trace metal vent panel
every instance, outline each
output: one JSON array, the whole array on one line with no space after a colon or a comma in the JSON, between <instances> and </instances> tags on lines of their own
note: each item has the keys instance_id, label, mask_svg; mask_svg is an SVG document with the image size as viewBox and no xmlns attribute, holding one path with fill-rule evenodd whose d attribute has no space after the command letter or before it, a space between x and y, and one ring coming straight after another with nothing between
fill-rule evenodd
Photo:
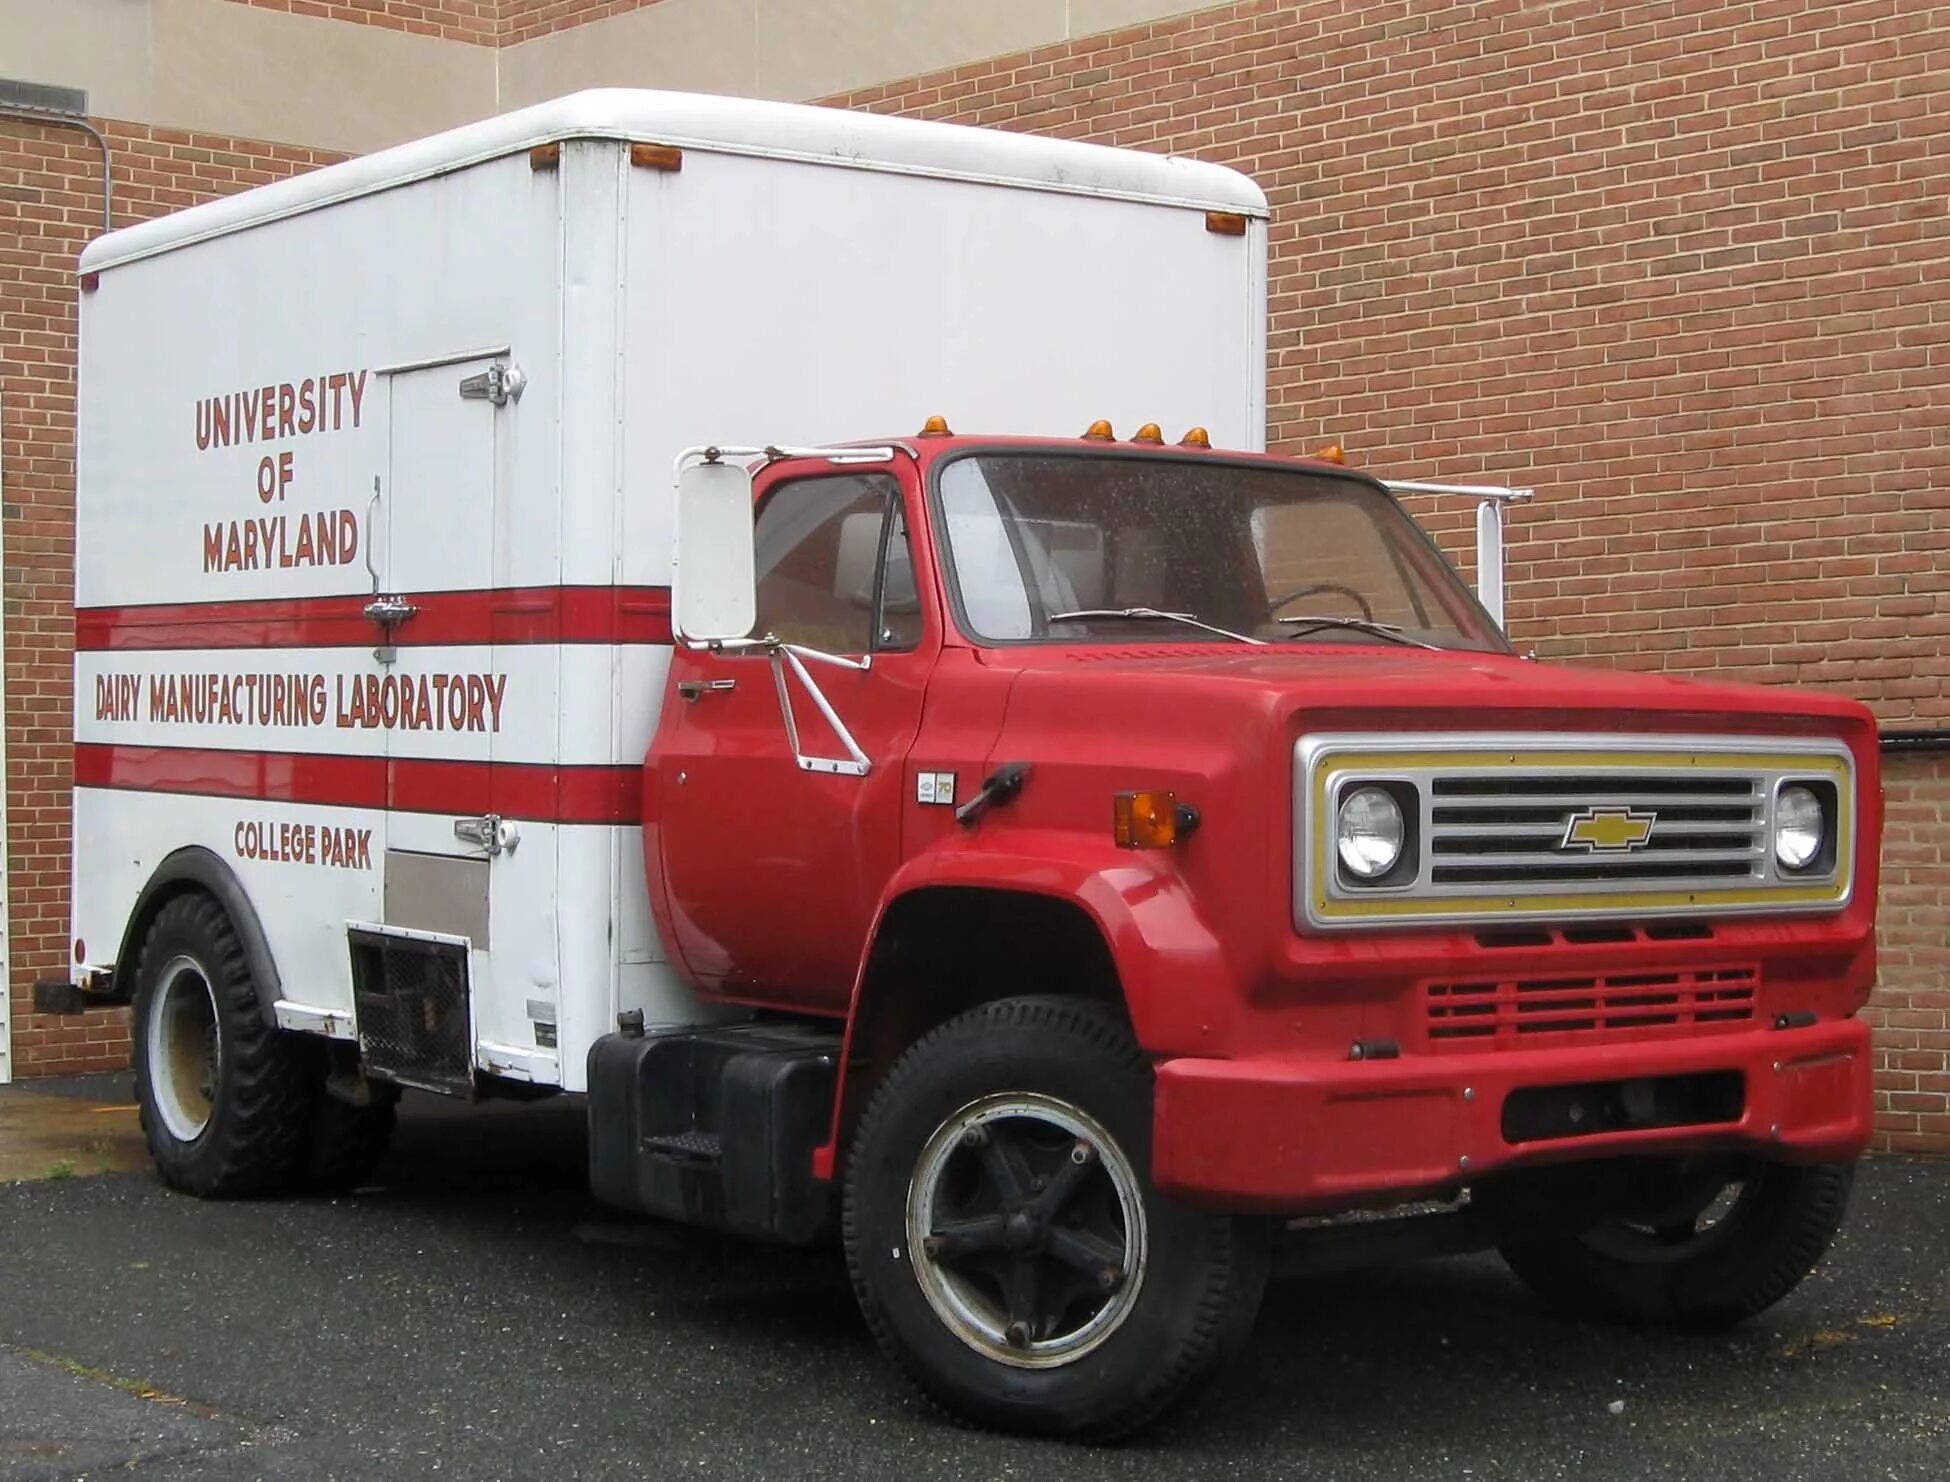
<instances>
[{"instance_id":1,"label":"metal vent panel","mask_svg":"<svg viewBox=\"0 0 1950 1482\"><path fill-rule=\"evenodd\" d=\"M82 89L0 77L0 107L24 109L56 115L78 117L86 116L88 111L88 93Z\"/></svg>"},{"instance_id":2,"label":"metal vent panel","mask_svg":"<svg viewBox=\"0 0 1950 1482\"><path fill-rule=\"evenodd\" d=\"M473 1078L468 947L463 940L361 926L349 928L356 1019L363 1067L369 1074L404 1085L449 1092L470 1090Z\"/></svg>"}]
</instances>

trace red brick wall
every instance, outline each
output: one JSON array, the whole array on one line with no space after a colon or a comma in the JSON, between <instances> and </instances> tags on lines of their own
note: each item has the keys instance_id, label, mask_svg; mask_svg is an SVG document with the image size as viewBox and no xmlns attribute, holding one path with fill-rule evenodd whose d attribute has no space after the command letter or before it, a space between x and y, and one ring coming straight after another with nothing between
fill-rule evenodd
<instances>
[{"instance_id":1,"label":"red brick wall","mask_svg":"<svg viewBox=\"0 0 1950 1482\"><path fill-rule=\"evenodd\" d=\"M498 15L506 0L230 0L237 4L368 25L477 44L495 45Z\"/></svg>"},{"instance_id":2,"label":"red brick wall","mask_svg":"<svg viewBox=\"0 0 1950 1482\"><path fill-rule=\"evenodd\" d=\"M501 46L513 45L530 39L657 3L659 0L500 0L498 39Z\"/></svg>"},{"instance_id":3,"label":"red brick wall","mask_svg":"<svg viewBox=\"0 0 1950 1482\"><path fill-rule=\"evenodd\" d=\"M1257 0L853 93L837 104L1196 155L1246 169L1272 200L1270 434L1277 447L1344 441L1358 463L1402 476L1536 484L1540 498L1513 516L1508 567L1512 635L1547 658L1833 687L1867 700L1890 727L1950 724L1950 309L1950 29L1931 8L1887 0L1822 5L1810 0L1622 0L1269 3ZM1892 765L1886 971L1877 1002L1883 1139L1893 1145L1949 1147L1950 902L1943 855L1950 764L1910 757ZM1462 507L1433 519L1460 556L1471 514Z\"/></svg>"},{"instance_id":4,"label":"red brick wall","mask_svg":"<svg viewBox=\"0 0 1950 1482\"><path fill-rule=\"evenodd\" d=\"M230 0L235 3L485 45L509 45L652 4L658 0Z\"/></svg>"},{"instance_id":5,"label":"red brick wall","mask_svg":"<svg viewBox=\"0 0 1950 1482\"><path fill-rule=\"evenodd\" d=\"M8 899L16 1073L30 1075L124 1065L129 1054L122 1012L50 1020L30 1013L33 979L65 973L69 962L68 909L71 742L76 257L101 227L101 162L94 142L80 132L0 118L0 431L0 471L4 471ZM336 157L305 149L103 121L114 155L117 227L314 167Z\"/></svg>"},{"instance_id":6,"label":"red brick wall","mask_svg":"<svg viewBox=\"0 0 1950 1482\"><path fill-rule=\"evenodd\" d=\"M1877 1084L1880 1124L1887 1145L1902 1150L1943 1152L1950 1149L1950 936L1950 754L1889 757L1885 785L1888 814L1883 855L1884 871L1880 908L1881 938L1880 986L1871 1014L1880 1051Z\"/></svg>"}]
</instances>

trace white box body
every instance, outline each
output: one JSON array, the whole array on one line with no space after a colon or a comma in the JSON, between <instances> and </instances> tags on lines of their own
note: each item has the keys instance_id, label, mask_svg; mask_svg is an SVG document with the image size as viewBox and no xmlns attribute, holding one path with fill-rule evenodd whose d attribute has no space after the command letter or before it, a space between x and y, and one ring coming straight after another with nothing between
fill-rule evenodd
<instances>
[{"instance_id":1,"label":"white box body","mask_svg":"<svg viewBox=\"0 0 1950 1482\"><path fill-rule=\"evenodd\" d=\"M1094 419L1207 426L1216 446L1262 447L1266 348L1264 200L1249 181L1220 168L1039 139L742 100L609 90L566 98L107 236L84 254L80 354L73 929L81 971L111 967L144 884L175 849L208 848L236 874L263 926L290 1026L349 1037L354 1027L348 922L468 937L477 1070L581 1090L587 1045L631 1008L656 1025L710 1017L664 958L646 899L638 774L655 729L667 664L673 457L696 443L804 444L908 436L939 412L959 431L1073 436ZM389 654L363 608L379 593L416 605ZM454 828L496 814L513 843L492 853ZM500 403L461 386L501 367L522 383ZM681 149L680 169L633 161L633 142ZM1244 238L1206 229L1208 210L1247 217Z\"/></svg>"}]
</instances>

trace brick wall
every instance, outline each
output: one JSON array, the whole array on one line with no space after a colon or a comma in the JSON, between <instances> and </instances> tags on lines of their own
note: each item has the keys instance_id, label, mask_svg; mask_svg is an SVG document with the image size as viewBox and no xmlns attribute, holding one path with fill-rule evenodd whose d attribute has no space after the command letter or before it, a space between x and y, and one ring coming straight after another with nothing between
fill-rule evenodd
<instances>
[{"instance_id":1,"label":"brick wall","mask_svg":"<svg viewBox=\"0 0 1950 1482\"><path fill-rule=\"evenodd\" d=\"M125 1065L129 1054L122 1011L51 1020L30 1013L32 980L65 972L69 958L68 927L74 475L75 263L82 246L101 230L101 164L94 141L76 131L0 118L0 455L4 463L8 899L16 1074L32 1075ZM100 121L109 134L114 160L117 227L329 162L331 156L300 148Z\"/></svg>"},{"instance_id":2,"label":"brick wall","mask_svg":"<svg viewBox=\"0 0 1950 1482\"><path fill-rule=\"evenodd\" d=\"M230 0L238 4L360 24L364 24L483 45L509 45L651 4L658 0Z\"/></svg>"},{"instance_id":3,"label":"brick wall","mask_svg":"<svg viewBox=\"0 0 1950 1482\"><path fill-rule=\"evenodd\" d=\"M1876 1026L1879 1049L1877 1093L1884 1144L1903 1151L1950 1151L1950 943L1950 756L1939 754L1889 757L1885 782L1887 817L1880 912L1881 964L1879 992L1869 1016Z\"/></svg>"},{"instance_id":4,"label":"brick wall","mask_svg":"<svg viewBox=\"0 0 1950 1482\"><path fill-rule=\"evenodd\" d=\"M500 0L497 37L500 45L507 46L656 3L659 0Z\"/></svg>"}]
</instances>

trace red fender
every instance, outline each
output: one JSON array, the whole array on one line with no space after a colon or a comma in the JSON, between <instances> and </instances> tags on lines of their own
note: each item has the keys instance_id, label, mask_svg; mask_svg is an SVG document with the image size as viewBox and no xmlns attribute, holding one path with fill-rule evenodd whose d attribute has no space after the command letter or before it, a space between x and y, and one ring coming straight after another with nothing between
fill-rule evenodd
<instances>
[{"instance_id":1,"label":"red fender","mask_svg":"<svg viewBox=\"0 0 1950 1482\"><path fill-rule=\"evenodd\" d=\"M1237 978L1218 937L1202 917L1169 852L1123 850L1097 834L1037 830L1032 837L997 833L993 840L953 838L908 860L890 879L881 896L849 1002L845 1043L829 1141L815 1155L815 1176L832 1177L848 1092L855 1030L860 1023L869 965L887 914L902 897L922 888L950 886L1021 892L1059 898L1079 905L1099 928L1118 973L1132 1025L1141 1046L1154 1057L1195 1053L1213 1032L1211 1013L1234 1000Z\"/></svg>"}]
</instances>

